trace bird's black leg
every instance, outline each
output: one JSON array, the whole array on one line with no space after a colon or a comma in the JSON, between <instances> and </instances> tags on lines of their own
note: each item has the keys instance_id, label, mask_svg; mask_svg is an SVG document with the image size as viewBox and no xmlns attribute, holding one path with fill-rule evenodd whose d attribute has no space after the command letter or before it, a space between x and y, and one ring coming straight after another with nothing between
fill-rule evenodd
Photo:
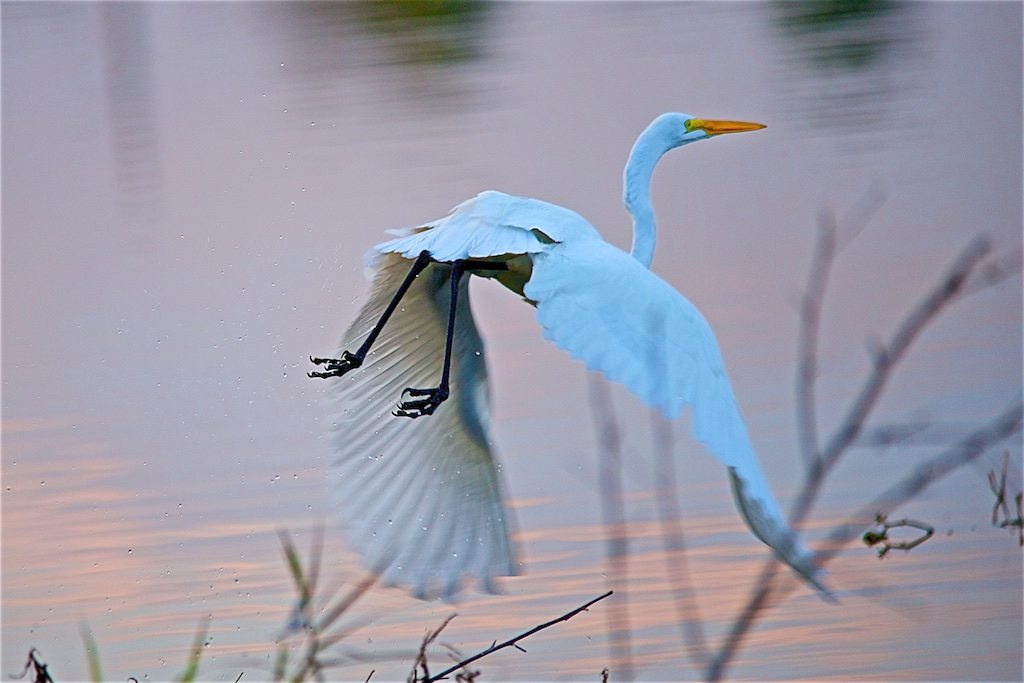
<instances>
[{"instance_id":1,"label":"bird's black leg","mask_svg":"<svg viewBox=\"0 0 1024 683\"><path fill-rule=\"evenodd\" d=\"M318 358L310 357L310 361L316 365L325 365L325 371L321 372L317 371L307 373L309 377L318 378L340 377L350 370L360 367L367 354L400 301L419 273L423 271L431 261L430 253L424 250L418 255L406 277L399 287L391 301L366 339L356 352L342 351L342 358Z\"/></svg>"},{"instance_id":2,"label":"bird's black leg","mask_svg":"<svg viewBox=\"0 0 1024 683\"><path fill-rule=\"evenodd\" d=\"M449 382L452 350L458 298L459 285L462 275L467 271L482 270L499 271L508 269L505 263L479 260L457 260L452 263L450 305L445 350L441 380L437 387L427 388L406 388L403 392L403 397L407 394L411 397L423 397L409 400L401 400L392 415L413 418L433 414L439 405L449 397Z\"/></svg>"}]
</instances>

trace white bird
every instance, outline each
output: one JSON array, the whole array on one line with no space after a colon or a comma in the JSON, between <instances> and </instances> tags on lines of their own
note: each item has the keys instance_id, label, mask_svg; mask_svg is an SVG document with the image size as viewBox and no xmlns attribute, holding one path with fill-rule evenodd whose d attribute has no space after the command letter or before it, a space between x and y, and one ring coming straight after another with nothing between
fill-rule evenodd
<instances>
[{"instance_id":1,"label":"white bird","mask_svg":"<svg viewBox=\"0 0 1024 683\"><path fill-rule=\"evenodd\" d=\"M656 163L668 150L721 134L758 130L763 124L699 119L679 112L659 115L635 141L624 171L624 202L633 219L634 237L630 255L604 241L592 225L573 211L539 200L486 191L456 206L447 217L394 233L397 237L374 247L368 256L373 282L370 298L344 337L340 359L310 358L325 369L312 377L338 377L359 366L363 369L334 384L336 457L332 473L341 513L348 526L349 543L389 585L409 585L418 597L454 596L467 575L476 575L485 590L494 591L493 577L517 574L501 480L489 440L489 394L484 349L470 310L467 272L496 279L535 307L545 337L589 367L622 384L646 403L674 419L690 405L692 435L727 466L739 511L754 534L802 577L828 597L810 553L785 521L766 481L741 416L712 330L695 306L649 269L655 250L655 222L648 189Z\"/></svg>"}]
</instances>

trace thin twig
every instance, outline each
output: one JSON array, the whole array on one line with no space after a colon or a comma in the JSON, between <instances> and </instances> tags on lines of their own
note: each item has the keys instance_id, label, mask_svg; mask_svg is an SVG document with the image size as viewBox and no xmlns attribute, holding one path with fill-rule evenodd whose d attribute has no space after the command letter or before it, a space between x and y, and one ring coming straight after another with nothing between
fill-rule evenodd
<instances>
[{"instance_id":1,"label":"thin twig","mask_svg":"<svg viewBox=\"0 0 1024 683\"><path fill-rule=\"evenodd\" d=\"M847 214L842 222L843 226L841 233L837 234L836 254L840 253L856 239L865 228L869 225L888 199L888 193L880 182L874 182L867 188L858 201Z\"/></svg>"},{"instance_id":2,"label":"thin twig","mask_svg":"<svg viewBox=\"0 0 1024 683\"><path fill-rule=\"evenodd\" d=\"M462 670L456 674L455 679L457 683L474 683L477 677L481 674L481 670L473 670L468 668L468 666L464 666ZM449 657L454 662L460 662L463 658L463 654L453 645L446 643L442 643L441 646L448 650Z\"/></svg>"},{"instance_id":3,"label":"thin twig","mask_svg":"<svg viewBox=\"0 0 1024 683\"><path fill-rule=\"evenodd\" d=\"M798 343L798 366L796 388L798 430L802 455L808 468L818 463L820 457L818 440L815 387L818 371L817 365L820 318L823 300L835 253L836 244L835 235L836 231L835 218L831 213L822 212L819 218L818 239L800 310L801 322Z\"/></svg>"},{"instance_id":4,"label":"thin twig","mask_svg":"<svg viewBox=\"0 0 1024 683\"><path fill-rule=\"evenodd\" d=\"M897 521L889 521L884 514L879 513L876 517L876 522L879 530L870 529L862 535L862 540L870 547L881 544L878 554L879 559L884 558L890 550L901 550L908 551L922 544L932 537L935 531L934 527L926 523L905 518ZM904 527L917 528L925 533L909 541L896 542L890 539L888 533L891 529Z\"/></svg>"},{"instance_id":5,"label":"thin twig","mask_svg":"<svg viewBox=\"0 0 1024 683\"><path fill-rule=\"evenodd\" d=\"M300 630L303 634L304 650L297 669L290 677L286 676L287 650L281 650L275 671L275 680L303 681L311 677L321 679L325 668L336 665L323 658L324 652L334 646L364 624L354 624L329 634L325 633L377 581L379 574L374 572L369 573L331 606L324 609L318 618L314 618L314 600L318 602L316 592L322 559L323 537L323 526L317 526L313 532L308 564L304 569L302 560L292 541L290 534L283 530L278 532L287 564L295 586L298 596L282 638ZM337 588L328 593L324 602L329 603L339 591Z\"/></svg>"},{"instance_id":6,"label":"thin twig","mask_svg":"<svg viewBox=\"0 0 1024 683\"><path fill-rule=\"evenodd\" d=\"M1012 526L1017 528L1018 542L1019 546L1024 548L1024 492L1018 492L1014 498L1016 507L1016 518L1006 520L999 525L1003 528L1008 528Z\"/></svg>"},{"instance_id":7,"label":"thin twig","mask_svg":"<svg viewBox=\"0 0 1024 683\"><path fill-rule=\"evenodd\" d=\"M988 480L992 491L996 498L992 513L992 525L1005 529L1016 528L1019 546L1024 547L1024 492L1018 491L1013 498L1015 505L1015 515L1011 510L1008 498L1007 485L1010 456L1010 451L1004 451L1003 462L998 478L994 469L988 472ZM1003 515L1000 521L1000 511Z\"/></svg>"},{"instance_id":8,"label":"thin twig","mask_svg":"<svg viewBox=\"0 0 1024 683\"><path fill-rule=\"evenodd\" d=\"M1024 548L1024 499L1024 492L1018 492L1014 498L1014 502L1017 508L1017 517L1010 510L1010 503L1007 499L1007 474L1010 468L1010 453L1008 450L1002 457L1002 468L997 479L994 470L988 470L988 485L992 487L992 492L995 496L995 503L992 507L992 526L1003 528L1017 527L1017 543ZM999 512L1002 512L1002 521L999 520Z\"/></svg>"},{"instance_id":9,"label":"thin twig","mask_svg":"<svg viewBox=\"0 0 1024 683\"><path fill-rule=\"evenodd\" d=\"M440 634L457 614L451 613L434 631L428 631L423 640L416 660L406 683L415 683L418 681L431 681L437 679L430 677L427 661L426 652L426 648L433 643ZM417 668L421 668L423 672L422 678L418 678L416 672Z\"/></svg>"},{"instance_id":10,"label":"thin twig","mask_svg":"<svg viewBox=\"0 0 1024 683\"><path fill-rule=\"evenodd\" d=\"M1005 519L1010 519L1009 507L1006 498L1006 483L1008 471L1009 457L1009 452L1007 451L1004 457L1002 468L998 480L995 470L990 470L988 474L988 481L991 489L996 498L993 508L991 521L992 525L997 525L1000 511L1002 511Z\"/></svg>"},{"instance_id":11,"label":"thin twig","mask_svg":"<svg viewBox=\"0 0 1024 683\"><path fill-rule=\"evenodd\" d=\"M318 621L316 627L318 631L322 632L328 628L345 612L370 588L375 584L379 577L379 573L375 572L370 572L358 583L329 610L324 613Z\"/></svg>"},{"instance_id":12,"label":"thin twig","mask_svg":"<svg viewBox=\"0 0 1024 683\"><path fill-rule=\"evenodd\" d=\"M710 661L710 653L705 636L688 563L685 539L678 500L676 494L675 463L673 457L673 443L672 424L656 409L651 411L655 445L654 488L664 550L663 555L672 592L675 610L683 641L691 661L699 669L705 668Z\"/></svg>"},{"instance_id":13,"label":"thin twig","mask_svg":"<svg viewBox=\"0 0 1024 683\"><path fill-rule=\"evenodd\" d=\"M818 349L821 312L832 266L838 254L867 226L888 197L883 188L876 183L863 194L859 204L854 207L853 216L844 221L845 228L841 236L834 212L821 210L818 220L818 237L807 281L799 308L801 322L798 341L797 404L797 424L802 454L806 467L818 461L820 454L818 438L815 388L818 372Z\"/></svg>"},{"instance_id":14,"label":"thin twig","mask_svg":"<svg viewBox=\"0 0 1024 683\"><path fill-rule=\"evenodd\" d=\"M1004 280L1021 273L1023 256L1022 249L1018 248L1010 252L991 259L970 278L964 284L962 290L962 296L967 296L990 288Z\"/></svg>"},{"instance_id":15,"label":"thin twig","mask_svg":"<svg viewBox=\"0 0 1024 683\"><path fill-rule=\"evenodd\" d=\"M41 662L36 658L37 649L33 647L29 650L25 666L20 675L14 675L8 674L11 679L20 679L25 677L31 667L33 674L33 683L54 683L47 670L48 665Z\"/></svg>"},{"instance_id":16,"label":"thin twig","mask_svg":"<svg viewBox=\"0 0 1024 683\"><path fill-rule=\"evenodd\" d=\"M612 604L606 613L609 654L613 668L625 682L633 679L632 651L630 637L629 599L623 594L628 584L629 543L622 491L622 459L620 430L616 421L607 382L596 373L588 373L590 401L598 434L597 440L600 500L605 535L606 587L620 592L621 599Z\"/></svg>"},{"instance_id":17,"label":"thin twig","mask_svg":"<svg viewBox=\"0 0 1024 683\"><path fill-rule=\"evenodd\" d=\"M309 568L307 578L308 589L311 597L316 594L317 586L322 559L324 533L326 532L322 523L315 526L311 535L310 544L310 555Z\"/></svg>"},{"instance_id":18,"label":"thin twig","mask_svg":"<svg viewBox=\"0 0 1024 683\"><path fill-rule=\"evenodd\" d=\"M862 447L881 449L893 446L906 444L921 433L931 429L933 425L924 419L912 422L884 424L862 429L857 439L852 443L851 447ZM950 440L948 434L941 434L937 435L929 434L930 440L941 439L942 443L946 443Z\"/></svg>"},{"instance_id":19,"label":"thin twig","mask_svg":"<svg viewBox=\"0 0 1024 683\"><path fill-rule=\"evenodd\" d=\"M518 647L518 642L544 629L563 621L567 621L581 612L585 611L594 604L612 595L614 591L610 590L577 608L557 618L539 625L500 644L493 644L488 648L460 662L436 675L425 680L425 683L432 683L443 679L449 674L499 650L512 646Z\"/></svg>"}]
</instances>

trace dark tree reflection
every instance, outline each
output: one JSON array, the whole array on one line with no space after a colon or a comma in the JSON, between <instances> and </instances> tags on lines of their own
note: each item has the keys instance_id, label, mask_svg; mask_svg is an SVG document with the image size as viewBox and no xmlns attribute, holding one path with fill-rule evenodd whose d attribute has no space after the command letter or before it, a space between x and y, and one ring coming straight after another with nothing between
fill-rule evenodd
<instances>
[{"instance_id":1,"label":"dark tree reflection","mask_svg":"<svg viewBox=\"0 0 1024 683\"><path fill-rule=\"evenodd\" d=\"M912 85L915 59L919 46L919 33L916 28L922 9L910 3L887 0L822 0L817 2L778 2L773 5L773 19L784 41L788 59L783 81L788 87L786 95L794 95L814 123L834 129L854 129L902 110L900 102Z\"/></svg>"}]
</instances>

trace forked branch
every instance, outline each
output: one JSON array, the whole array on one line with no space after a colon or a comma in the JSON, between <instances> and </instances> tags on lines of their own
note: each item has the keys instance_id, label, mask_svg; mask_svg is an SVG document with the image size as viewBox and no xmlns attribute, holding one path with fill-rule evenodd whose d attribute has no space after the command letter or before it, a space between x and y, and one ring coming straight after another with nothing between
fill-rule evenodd
<instances>
[{"instance_id":1,"label":"forked branch","mask_svg":"<svg viewBox=\"0 0 1024 683\"><path fill-rule=\"evenodd\" d=\"M518 647L517 643L534 634L558 623L569 620L581 612L586 611L589 607L613 594L613 590L607 592L566 613L561 616L539 625L512 638L501 643L496 643L476 654L461 661L436 675L423 678L424 683L432 683L444 679L450 674L470 664L499 650L509 647ZM447 619L441 628L448 624ZM435 633L440 633L439 628Z\"/></svg>"},{"instance_id":2,"label":"forked branch","mask_svg":"<svg viewBox=\"0 0 1024 683\"><path fill-rule=\"evenodd\" d=\"M933 322L947 305L956 299L963 286L990 250L989 241L983 238L976 238L961 254L943 278L908 314L887 343L873 350L871 371L847 412L846 417L830 438L819 456L808 469L805 483L790 515L791 524L797 525L807 517L820 491L824 479L864 428L868 417L876 405L895 368L903 358L913 342L928 325Z\"/></svg>"}]
</instances>

